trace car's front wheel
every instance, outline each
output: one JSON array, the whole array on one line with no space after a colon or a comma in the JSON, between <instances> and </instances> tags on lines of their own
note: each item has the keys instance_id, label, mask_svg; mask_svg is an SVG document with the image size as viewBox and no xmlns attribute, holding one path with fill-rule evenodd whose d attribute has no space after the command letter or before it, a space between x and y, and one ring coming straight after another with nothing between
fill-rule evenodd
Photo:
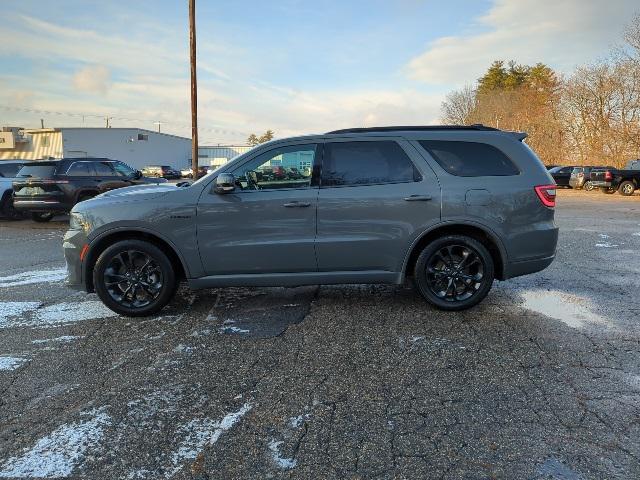
<instances>
[{"instance_id":1,"label":"car's front wheel","mask_svg":"<svg viewBox=\"0 0 640 480\"><path fill-rule=\"evenodd\" d=\"M100 254L93 271L93 279L96 292L105 305L112 310L119 314L132 317L152 315L162 309L173 297L176 287L176 276L170 260L165 253L153 244L138 240L124 240L111 245Z\"/></svg>"},{"instance_id":2,"label":"car's front wheel","mask_svg":"<svg viewBox=\"0 0 640 480\"><path fill-rule=\"evenodd\" d=\"M585 191L590 191L594 190L594 187L591 181L586 181L583 188L584 188Z\"/></svg>"},{"instance_id":3,"label":"car's front wheel","mask_svg":"<svg viewBox=\"0 0 640 480\"><path fill-rule=\"evenodd\" d=\"M417 287L424 298L439 309L453 311L466 309L475 305L485 298L492 286L494 278L494 265L491 255L485 246L475 239L462 235L450 235L438 239L427 245L418 258L415 268L414 276Z\"/></svg>"}]
</instances>

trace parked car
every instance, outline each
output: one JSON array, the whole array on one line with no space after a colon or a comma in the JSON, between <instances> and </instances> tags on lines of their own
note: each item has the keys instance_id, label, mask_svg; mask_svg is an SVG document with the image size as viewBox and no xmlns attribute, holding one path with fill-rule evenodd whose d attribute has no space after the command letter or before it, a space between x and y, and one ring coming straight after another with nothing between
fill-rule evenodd
<instances>
[{"instance_id":1,"label":"parked car","mask_svg":"<svg viewBox=\"0 0 640 480\"><path fill-rule=\"evenodd\" d=\"M174 168L170 166L166 165L152 165L150 166L146 166L142 168L142 174L147 177L163 178L168 179L177 179L181 178L181 172Z\"/></svg>"},{"instance_id":2,"label":"parked car","mask_svg":"<svg viewBox=\"0 0 640 480\"><path fill-rule=\"evenodd\" d=\"M22 213L16 210L13 205L13 188L12 184L20 169L25 162L24 160L0 160L0 214L6 218L13 220L16 220L22 218Z\"/></svg>"},{"instance_id":3,"label":"parked car","mask_svg":"<svg viewBox=\"0 0 640 480\"><path fill-rule=\"evenodd\" d=\"M71 158L58 160L30 162L23 165L13 182L13 203L16 210L29 213L34 221L43 222L51 220L56 214L69 212L75 204L111 190L134 185L166 183L166 179L153 179L145 177L138 171L119 161L103 158Z\"/></svg>"},{"instance_id":4,"label":"parked car","mask_svg":"<svg viewBox=\"0 0 640 480\"><path fill-rule=\"evenodd\" d=\"M181 170L180 171L181 177L184 178L193 178L193 169L191 168L186 168ZM198 169L198 176L199 178L207 174L208 172L210 167L206 166L199 166Z\"/></svg>"},{"instance_id":5,"label":"parked car","mask_svg":"<svg viewBox=\"0 0 640 480\"><path fill-rule=\"evenodd\" d=\"M590 179L591 172L595 169L607 169L613 167L605 166L579 166L581 167L576 167L572 170L569 182L569 186L575 189L583 189L586 191L591 191L595 189L593 184Z\"/></svg>"},{"instance_id":6,"label":"parked car","mask_svg":"<svg viewBox=\"0 0 640 480\"><path fill-rule=\"evenodd\" d=\"M185 278L191 288L238 286L285 286L356 283L402 284L411 276L424 299L442 310L461 310L475 305L487 295L495 278L502 280L543 270L554 260L558 233L554 220L556 185L532 150L521 142L527 135L477 125L462 127L386 127L337 130L321 135L271 141L235 158L223 167L182 189L167 185L134 187L109 192L76 205L71 212L71 223L63 244L68 270L69 285L96 292L105 305L117 313L130 316L149 316L164 307L174 295L178 281ZM293 188L289 179L261 184L254 173L290 154L313 158L313 175Z\"/></svg>"},{"instance_id":7,"label":"parked car","mask_svg":"<svg viewBox=\"0 0 640 480\"><path fill-rule=\"evenodd\" d=\"M569 182L574 166L558 166L547 170L551 175L558 186L564 187L571 188Z\"/></svg>"},{"instance_id":8,"label":"parked car","mask_svg":"<svg viewBox=\"0 0 640 480\"><path fill-rule=\"evenodd\" d=\"M628 196L633 194L640 184L640 160L631 160L626 164L625 169L608 168L603 170L592 171L590 178L593 185L605 193L611 194L617 191L623 195Z\"/></svg>"}]
</instances>

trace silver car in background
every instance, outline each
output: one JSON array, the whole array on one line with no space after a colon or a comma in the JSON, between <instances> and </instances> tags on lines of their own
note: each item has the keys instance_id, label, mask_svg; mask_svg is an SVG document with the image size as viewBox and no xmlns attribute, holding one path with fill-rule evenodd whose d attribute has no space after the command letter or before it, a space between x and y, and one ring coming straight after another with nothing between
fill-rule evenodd
<instances>
[{"instance_id":1,"label":"silver car in background","mask_svg":"<svg viewBox=\"0 0 640 480\"><path fill-rule=\"evenodd\" d=\"M554 259L558 234L554 220L555 184L538 158L524 142L526 134L478 126L386 127L338 130L325 134L270 141L240 156L209 175L184 188L168 185L130 187L106 193L74 206L64 242L69 284L97 294L113 311L130 316L153 315L170 301L180 280L185 280L191 288L238 286L292 286L318 284L380 283L403 284L410 276L426 301L443 310L461 310L475 305L487 295L495 279L503 280L545 269Z\"/></svg>"}]
</instances>

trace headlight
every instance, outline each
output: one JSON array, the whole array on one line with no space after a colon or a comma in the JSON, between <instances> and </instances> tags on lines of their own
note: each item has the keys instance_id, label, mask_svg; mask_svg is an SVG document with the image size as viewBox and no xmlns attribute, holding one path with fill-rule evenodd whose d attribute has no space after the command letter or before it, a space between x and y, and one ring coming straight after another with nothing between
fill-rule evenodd
<instances>
[{"instance_id":1,"label":"headlight","mask_svg":"<svg viewBox=\"0 0 640 480\"><path fill-rule=\"evenodd\" d=\"M80 214L76 212L71 212L70 217L70 230L78 230L89 231L90 225L88 221L85 217Z\"/></svg>"}]
</instances>

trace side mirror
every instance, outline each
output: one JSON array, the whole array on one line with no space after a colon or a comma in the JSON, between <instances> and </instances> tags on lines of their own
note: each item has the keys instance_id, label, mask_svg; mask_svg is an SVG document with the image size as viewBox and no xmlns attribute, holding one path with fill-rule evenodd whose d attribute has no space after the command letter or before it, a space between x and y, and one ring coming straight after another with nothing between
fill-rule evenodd
<instances>
[{"instance_id":1,"label":"side mirror","mask_svg":"<svg viewBox=\"0 0 640 480\"><path fill-rule=\"evenodd\" d=\"M236 180L234 175L229 173L220 173L216 178L214 188L214 192L218 194L227 194L232 192L235 190L235 186Z\"/></svg>"}]
</instances>

